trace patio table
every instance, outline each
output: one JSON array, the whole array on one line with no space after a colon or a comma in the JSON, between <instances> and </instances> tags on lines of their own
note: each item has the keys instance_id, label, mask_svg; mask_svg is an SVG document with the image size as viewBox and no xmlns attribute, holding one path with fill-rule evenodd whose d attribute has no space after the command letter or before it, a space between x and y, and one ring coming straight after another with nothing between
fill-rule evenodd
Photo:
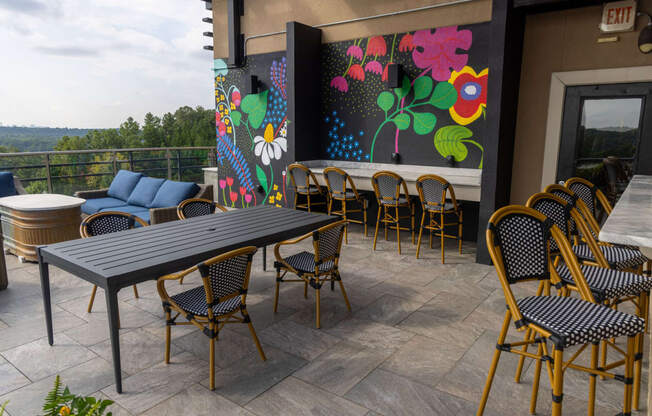
<instances>
[{"instance_id":1,"label":"patio table","mask_svg":"<svg viewBox=\"0 0 652 416\"><path fill-rule=\"evenodd\" d=\"M618 201L613 210L602 227L599 236L599 240L611 243L638 247L647 258L652 258L652 176L642 175L635 175ZM648 386L648 410L652 405L652 382ZM652 361L650 361L650 370L652 370ZM652 348L649 353L652 354Z\"/></svg>"},{"instance_id":2,"label":"patio table","mask_svg":"<svg viewBox=\"0 0 652 416\"><path fill-rule=\"evenodd\" d=\"M49 277L49 264L53 265L104 289L105 293L115 378L117 392L122 393L117 293L120 289L190 267L214 256L245 246L261 247L301 235L338 220L337 217L264 205L172 222L38 247L38 257L49 345L53 345L53 331Z\"/></svg>"}]
</instances>

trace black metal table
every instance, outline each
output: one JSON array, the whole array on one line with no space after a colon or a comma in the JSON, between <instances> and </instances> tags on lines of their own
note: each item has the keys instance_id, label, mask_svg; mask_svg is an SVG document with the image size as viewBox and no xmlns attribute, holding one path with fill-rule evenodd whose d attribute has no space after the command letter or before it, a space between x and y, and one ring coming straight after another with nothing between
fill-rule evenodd
<instances>
[{"instance_id":1,"label":"black metal table","mask_svg":"<svg viewBox=\"0 0 652 416\"><path fill-rule=\"evenodd\" d=\"M337 217L265 205L212 215L171 222L83 239L68 241L38 248L39 265L49 345L53 345L53 332L49 277L49 263L104 289L106 300L116 386L117 393L122 393L117 294L120 289L190 267L214 256L245 246L263 247L287 239L296 237L336 221Z\"/></svg>"}]
</instances>

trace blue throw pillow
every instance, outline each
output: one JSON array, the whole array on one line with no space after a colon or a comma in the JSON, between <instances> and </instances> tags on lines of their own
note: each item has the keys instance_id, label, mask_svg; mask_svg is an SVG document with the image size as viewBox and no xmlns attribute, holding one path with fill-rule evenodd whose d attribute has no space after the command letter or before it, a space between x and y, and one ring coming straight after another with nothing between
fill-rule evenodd
<instances>
[{"instance_id":1,"label":"blue throw pillow","mask_svg":"<svg viewBox=\"0 0 652 416\"><path fill-rule=\"evenodd\" d=\"M18 194L15 187L13 174L10 172L0 172L0 197L12 196Z\"/></svg>"},{"instance_id":2,"label":"blue throw pillow","mask_svg":"<svg viewBox=\"0 0 652 416\"><path fill-rule=\"evenodd\" d=\"M157 192L161 186L165 181L165 179L146 177L142 177L138 182L127 201L128 205L134 205L149 208L156 195Z\"/></svg>"},{"instance_id":3,"label":"blue throw pillow","mask_svg":"<svg viewBox=\"0 0 652 416\"><path fill-rule=\"evenodd\" d=\"M181 182L166 180L160 187L155 197L150 206L152 208L156 208L176 206L181 202L196 195L200 188L195 183L189 182Z\"/></svg>"},{"instance_id":4,"label":"blue throw pillow","mask_svg":"<svg viewBox=\"0 0 652 416\"><path fill-rule=\"evenodd\" d=\"M125 170L120 170L116 175L111 184L107 193L108 196L120 199L126 202L142 176L142 173L137 173Z\"/></svg>"}]
</instances>

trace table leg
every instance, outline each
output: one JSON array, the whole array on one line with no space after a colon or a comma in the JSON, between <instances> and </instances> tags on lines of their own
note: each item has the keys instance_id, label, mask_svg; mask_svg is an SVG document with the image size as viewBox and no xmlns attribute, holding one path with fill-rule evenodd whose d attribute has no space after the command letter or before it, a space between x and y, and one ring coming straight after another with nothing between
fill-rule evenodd
<instances>
[{"instance_id":1,"label":"table leg","mask_svg":"<svg viewBox=\"0 0 652 416\"><path fill-rule=\"evenodd\" d=\"M121 364L120 357L119 332L119 316L117 292L113 289L105 289L105 296L107 304L107 311L109 324L112 355L114 370L114 375L117 393L122 394Z\"/></svg>"},{"instance_id":2,"label":"table leg","mask_svg":"<svg viewBox=\"0 0 652 416\"><path fill-rule=\"evenodd\" d=\"M38 259L41 283L43 301L44 303L44 310L46 322L47 332L49 345L53 345L53 327L51 307L50 282L49 279L49 267L48 263L44 262L41 256L39 254Z\"/></svg>"},{"instance_id":3,"label":"table leg","mask_svg":"<svg viewBox=\"0 0 652 416\"><path fill-rule=\"evenodd\" d=\"M263 261L263 271L266 271L267 255L266 246L264 246L263 249L263 257L262 255Z\"/></svg>"}]
</instances>

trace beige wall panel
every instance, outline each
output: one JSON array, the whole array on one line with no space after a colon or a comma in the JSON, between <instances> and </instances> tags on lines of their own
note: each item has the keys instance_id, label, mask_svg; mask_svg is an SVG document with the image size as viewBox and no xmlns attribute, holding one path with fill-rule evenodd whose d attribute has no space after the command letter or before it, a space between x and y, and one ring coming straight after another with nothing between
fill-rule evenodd
<instances>
[{"instance_id":1,"label":"beige wall panel","mask_svg":"<svg viewBox=\"0 0 652 416\"><path fill-rule=\"evenodd\" d=\"M242 29L246 36L284 30L288 21L296 21L309 25L314 25L421 7L448 1L418 0L276 0L245 0L245 14L242 18ZM473 2L360 22L345 24L323 28L323 42L326 43L379 34L397 33L441 26L469 24L489 21L491 17L491 0L474 0ZM226 2L222 0L213 0L214 36L214 57L224 57L228 55ZM284 34L271 37L250 40L247 45L247 54L253 54L284 50L286 43Z\"/></svg>"},{"instance_id":2,"label":"beige wall panel","mask_svg":"<svg viewBox=\"0 0 652 416\"><path fill-rule=\"evenodd\" d=\"M638 18L635 32L619 33L619 42L598 44L597 40L600 35L598 28L601 15L601 7L597 6L528 16L526 26L514 154L511 199L512 203L524 203L530 195L540 190L551 74L555 72L652 65L652 54L644 55L639 52L637 46L638 33L645 23L645 18ZM652 0L639 1L639 10L652 12Z\"/></svg>"}]
</instances>

